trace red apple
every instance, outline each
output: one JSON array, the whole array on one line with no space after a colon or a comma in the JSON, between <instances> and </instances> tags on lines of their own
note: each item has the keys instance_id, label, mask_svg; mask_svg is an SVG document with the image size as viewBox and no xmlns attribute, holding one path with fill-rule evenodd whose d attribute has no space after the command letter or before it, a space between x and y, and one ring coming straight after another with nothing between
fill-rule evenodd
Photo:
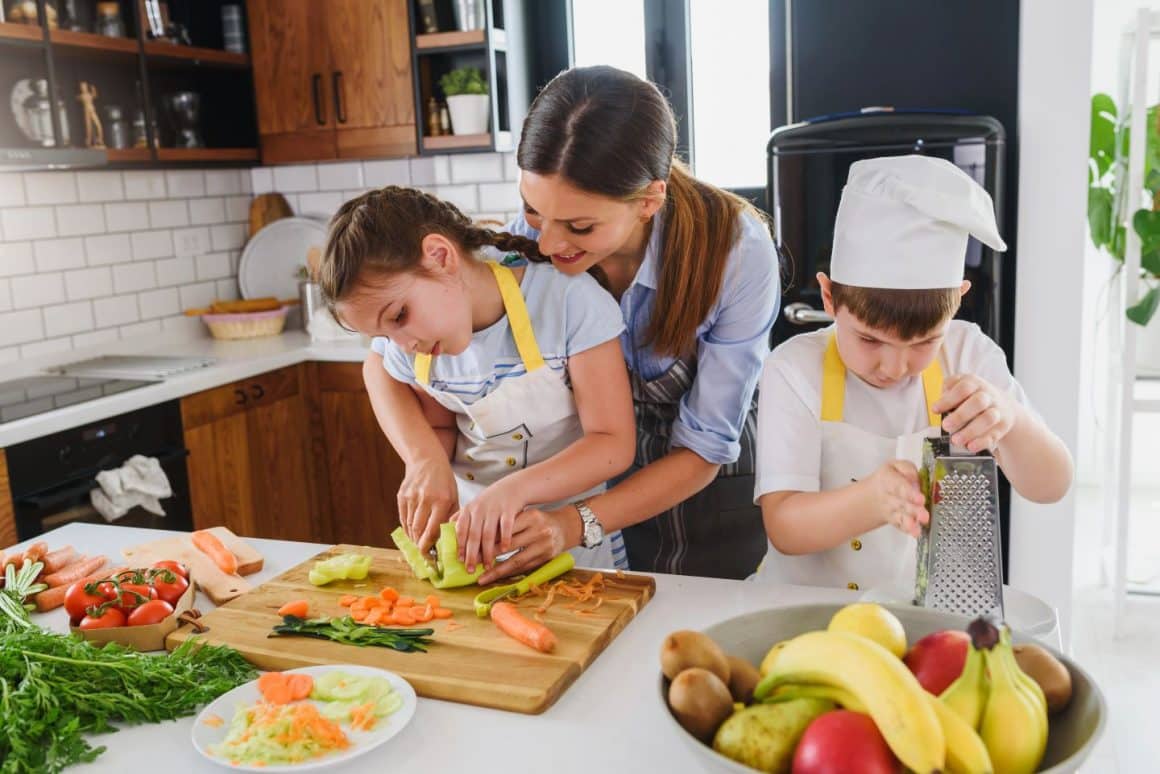
<instances>
[{"instance_id":1,"label":"red apple","mask_svg":"<svg viewBox=\"0 0 1160 774\"><path fill-rule=\"evenodd\" d=\"M810 724L798 744L792 762L792 774L897 774L902 771L900 762L894 756L872 719L867 715L846 710L835 710L821 715Z\"/></svg>"},{"instance_id":2,"label":"red apple","mask_svg":"<svg viewBox=\"0 0 1160 774\"><path fill-rule=\"evenodd\" d=\"M941 694L963 671L970 641L969 635L959 630L944 630L932 633L918 640L905 655L903 660L925 689L936 696Z\"/></svg>"}]
</instances>

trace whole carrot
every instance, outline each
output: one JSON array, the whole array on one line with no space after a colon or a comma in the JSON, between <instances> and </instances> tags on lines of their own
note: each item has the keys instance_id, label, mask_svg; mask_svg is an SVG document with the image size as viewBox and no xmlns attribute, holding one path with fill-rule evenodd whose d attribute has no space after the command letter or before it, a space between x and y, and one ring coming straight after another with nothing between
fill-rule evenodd
<instances>
[{"instance_id":1,"label":"whole carrot","mask_svg":"<svg viewBox=\"0 0 1160 774\"><path fill-rule=\"evenodd\" d=\"M238 567L237 558L224 545L217 536L210 532L203 530L192 532L192 541L195 546L212 559L219 568L228 575L236 575Z\"/></svg>"},{"instance_id":2,"label":"whole carrot","mask_svg":"<svg viewBox=\"0 0 1160 774\"><path fill-rule=\"evenodd\" d=\"M64 568L75 561L77 557L75 549L71 546L66 546L57 550L46 553L42 560L44 565L43 574L48 575L54 573Z\"/></svg>"},{"instance_id":3,"label":"whole carrot","mask_svg":"<svg viewBox=\"0 0 1160 774\"><path fill-rule=\"evenodd\" d=\"M107 559L103 556L89 558L80 557L72 563L54 573L44 576L43 580L50 588L73 583L95 572L105 565Z\"/></svg>"},{"instance_id":4,"label":"whole carrot","mask_svg":"<svg viewBox=\"0 0 1160 774\"><path fill-rule=\"evenodd\" d=\"M554 650L557 643L556 635L552 631L542 624L525 617L512 603L498 602L492 605L490 616L498 628L507 635L520 642L544 653L550 653Z\"/></svg>"}]
</instances>

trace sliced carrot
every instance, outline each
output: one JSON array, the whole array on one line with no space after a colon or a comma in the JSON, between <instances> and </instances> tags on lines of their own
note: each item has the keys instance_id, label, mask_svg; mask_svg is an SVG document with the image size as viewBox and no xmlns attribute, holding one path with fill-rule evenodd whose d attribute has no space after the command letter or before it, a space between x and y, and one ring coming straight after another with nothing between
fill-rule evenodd
<instances>
[{"instance_id":1,"label":"sliced carrot","mask_svg":"<svg viewBox=\"0 0 1160 774\"><path fill-rule=\"evenodd\" d=\"M409 607L414 605L415 601L412 597L408 596L400 596L395 602L395 607Z\"/></svg>"},{"instance_id":2,"label":"sliced carrot","mask_svg":"<svg viewBox=\"0 0 1160 774\"><path fill-rule=\"evenodd\" d=\"M383 608L377 608L370 611L363 621L366 625L377 625L381 623L387 614L387 611Z\"/></svg>"},{"instance_id":3,"label":"sliced carrot","mask_svg":"<svg viewBox=\"0 0 1160 774\"><path fill-rule=\"evenodd\" d=\"M295 701L308 698L312 692L313 686L313 678L308 674L296 673L286 675L288 687L292 696Z\"/></svg>"},{"instance_id":4,"label":"sliced carrot","mask_svg":"<svg viewBox=\"0 0 1160 774\"><path fill-rule=\"evenodd\" d=\"M357 622L364 622L369 615L369 611L365 609L353 609L350 614L352 619Z\"/></svg>"},{"instance_id":5,"label":"sliced carrot","mask_svg":"<svg viewBox=\"0 0 1160 774\"><path fill-rule=\"evenodd\" d=\"M424 601L426 605L436 608L440 607L440 601L437 595L432 594L427 596Z\"/></svg>"},{"instance_id":6,"label":"sliced carrot","mask_svg":"<svg viewBox=\"0 0 1160 774\"><path fill-rule=\"evenodd\" d=\"M417 622L413 612L408 608L401 610L396 610L393 614L393 619L396 624L404 626L409 626L413 625Z\"/></svg>"},{"instance_id":7,"label":"sliced carrot","mask_svg":"<svg viewBox=\"0 0 1160 774\"><path fill-rule=\"evenodd\" d=\"M433 608L433 615L435 619L449 619L453 616L453 611L449 609L439 607Z\"/></svg>"},{"instance_id":8,"label":"sliced carrot","mask_svg":"<svg viewBox=\"0 0 1160 774\"><path fill-rule=\"evenodd\" d=\"M399 595L398 591L391 587L384 587L379 593L380 598L387 602L392 603L399 599Z\"/></svg>"},{"instance_id":9,"label":"sliced carrot","mask_svg":"<svg viewBox=\"0 0 1160 774\"><path fill-rule=\"evenodd\" d=\"M258 683L259 690L266 701L273 704L287 704L294 700L288 675L280 672L268 672L260 676Z\"/></svg>"},{"instance_id":10,"label":"sliced carrot","mask_svg":"<svg viewBox=\"0 0 1160 774\"><path fill-rule=\"evenodd\" d=\"M368 597L357 598L350 606L351 613L358 611L366 612L369 611Z\"/></svg>"},{"instance_id":11,"label":"sliced carrot","mask_svg":"<svg viewBox=\"0 0 1160 774\"><path fill-rule=\"evenodd\" d=\"M309 614L309 604L307 600L303 599L286 602L276 613L281 616L294 616L300 618L307 618Z\"/></svg>"},{"instance_id":12,"label":"sliced carrot","mask_svg":"<svg viewBox=\"0 0 1160 774\"><path fill-rule=\"evenodd\" d=\"M454 621L448 621L448 622L444 630L446 632L452 632L465 627L465 626Z\"/></svg>"},{"instance_id":13,"label":"sliced carrot","mask_svg":"<svg viewBox=\"0 0 1160 774\"><path fill-rule=\"evenodd\" d=\"M339 600L338 605L345 607L349 607L359 598L355 595L343 595Z\"/></svg>"},{"instance_id":14,"label":"sliced carrot","mask_svg":"<svg viewBox=\"0 0 1160 774\"><path fill-rule=\"evenodd\" d=\"M423 607L415 606L414 610L415 623L425 623L430 621L434 618L433 609L429 604Z\"/></svg>"}]
</instances>

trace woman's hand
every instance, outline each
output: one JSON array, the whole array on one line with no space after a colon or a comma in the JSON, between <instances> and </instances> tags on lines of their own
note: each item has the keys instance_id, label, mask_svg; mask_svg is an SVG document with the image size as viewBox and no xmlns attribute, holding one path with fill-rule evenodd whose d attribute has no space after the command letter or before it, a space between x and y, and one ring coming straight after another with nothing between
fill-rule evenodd
<instances>
[{"instance_id":1,"label":"woman's hand","mask_svg":"<svg viewBox=\"0 0 1160 774\"><path fill-rule=\"evenodd\" d=\"M497 563L480 577L479 584L485 585L510 576L531 571L563 552L580 544L582 521L575 507L570 505L550 511L532 508L521 511L515 518L511 548L519 551L506 561Z\"/></svg>"},{"instance_id":2,"label":"woman's hand","mask_svg":"<svg viewBox=\"0 0 1160 774\"><path fill-rule=\"evenodd\" d=\"M455 478L448 458L434 457L407 466L404 478L398 491L397 500L400 521L407 535L418 544L421 551L425 554L437 539L440 525L448 520L458 506L458 493Z\"/></svg>"},{"instance_id":3,"label":"woman's hand","mask_svg":"<svg viewBox=\"0 0 1160 774\"><path fill-rule=\"evenodd\" d=\"M511 475L490 485L467 505L462 508L455 517L460 559L464 562L468 572L474 572L475 566L481 561L486 568L492 568L496 555L511 551L514 525L517 516L528 503L526 499L526 487L521 487L518 475Z\"/></svg>"}]
</instances>

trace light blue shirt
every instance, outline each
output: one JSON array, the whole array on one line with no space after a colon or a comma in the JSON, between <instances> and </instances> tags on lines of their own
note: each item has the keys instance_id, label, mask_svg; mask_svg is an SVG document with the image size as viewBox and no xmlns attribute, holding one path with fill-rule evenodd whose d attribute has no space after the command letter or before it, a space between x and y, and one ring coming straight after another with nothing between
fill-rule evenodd
<instances>
[{"instance_id":1,"label":"light blue shirt","mask_svg":"<svg viewBox=\"0 0 1160 774\"><path fill-rule=\"evenodd\" d=\"M520 286L539 348L547 366L558 371L567 368L568 358L618 337L624 329L624 322L614 299L589 275L568 277L547 264L528 263L521 279ZM510 332L508 318L506 314L494 324L474 333L467 349L458 355L441 354L431 360L430 385L435 390L452 393L468 406L493 391L505 379L525 374L526 370ZM415 385L414 357L384 337L374 337L371 349L383 356L384 368L398 381Z\"/></svg>"},{"instance_id":2,"label":"light blue shirt","mask_svg":"<svg viewBox=\"0 0 1160 774\"><path fill-rule=\"evenodd\" d=\"M779 310L781 292L778 255L765 223L748 213L741 218L739 235L728 255L722 289L707 318L698 326L696 335L697 373L691 389L681 398L678 416L672 429L671 446L690 449L712 464L727 464L736 461L740 453L740 439L765 357L769 354L770 331ZM645 380L657 379L671 367L676 358L659 354L643 343L655 305L665 301L656 298L664 230L663 220L658 214L640 269L618 303L627 326L621 334L621 343L629 369ZM533 239L540 237L521 215L503 230Z\"/></svg>"}]
</instances>

